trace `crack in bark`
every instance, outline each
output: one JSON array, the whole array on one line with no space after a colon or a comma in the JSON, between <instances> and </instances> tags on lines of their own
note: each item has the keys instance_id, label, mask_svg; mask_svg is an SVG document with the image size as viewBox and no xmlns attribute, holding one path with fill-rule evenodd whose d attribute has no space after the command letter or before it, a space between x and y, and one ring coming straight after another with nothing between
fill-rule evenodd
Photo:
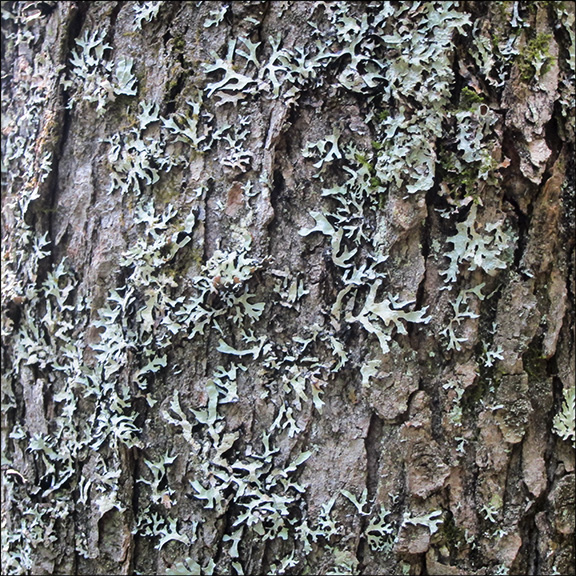
<instances>
[{"instance_id":1,"label":"crack in bark","mask_svg":"<svg viewBox=\"0 0 576 576\"><path fill-rule=\"evenodd\" d=\"M516 217L518 226L518 242L514 252L513 266L521 273L524 278L527 278L526 274L521 269L521 264L528 242L529 222L529 218L521 209L517 201L512 196L505 193L503 196L503 200L512 208Z\"/></svg>"},{"instance_id":2,"label":"crack in bark","mask_svg":"<svg viewBox=\"0 0 576 576\"><path fill-rule=\"evenodd\" d=\"M383 422L374 411L372 412L366 435L364 442L366 454L366 478L367 500L372 512L373 505L376 499L379 481L380 446L383 432ZM356 557L361 567L365 564L366 557L369 552L367 542L364 534L368 521L368 517L362 516L360 520L360 536L356 553ZM363 569L359 571L362 573Z\"/></svg>"},{"instance_id":3,"label":"crack in bark","mask_svg":"<svg viewBox=\"0 0 576 576\"><path fill-rule=\"evenodd\" d=\"M59 164L66 141L70 125L70 112L67 106L67 98L59 79L66 75L70 50L73 42L82 25L85 13L72 2L49 17L59 17L63 22L60 42L56 44L55 48L51 56L56 66L62 66L46 97L46 105L42 112L42 118L37 136L36 162L40 163L45 154L50 154L50 171L45 181L39 184L39 191L40 197L34 207L34 218L39 222L34 225L39 230L47 230L53 247L55 243L53 224L53 215L56 205L59 177ZM54 263L54 250L41 264L39 271L39 278L43 276Z\"/></svg>"},{"instance_id":4,"label":"crack in bark","mask_svg":"<svg viewBox=\"0 0 576 576\"><path fill-rule=\"evenodd\" d=\"M368 493L368 501L372 502L376 497L379 479L380 443L382 437L383 423L380 417L374 412L372 412L365 441L365 446L367 462L366 475L366 485Z\"/></svg>"},{"instance_id":5,"label":"crack in bark","mask_svg":"<svg viewBox=\"0 0 576 576\"><path fill-rule=\"evenodd\" d=\"M108 32L106 36L106 40L112 43L115 35L116 22L118 17L118 15L123 6L124 2L123 1L119 1L115 3L115 5L108 16L110 25Z\"/></svg>"}]
</instances>

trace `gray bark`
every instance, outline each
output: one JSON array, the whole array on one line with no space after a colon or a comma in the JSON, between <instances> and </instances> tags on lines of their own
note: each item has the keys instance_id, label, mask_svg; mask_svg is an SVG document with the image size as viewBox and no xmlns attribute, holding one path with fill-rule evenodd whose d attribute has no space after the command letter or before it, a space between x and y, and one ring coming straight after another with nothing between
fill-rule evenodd
<instances>
[{"instance_id":1,"label":"gray bark","mask_svg":"<svg viewBox=\"0 0 576 576\"><path fill-rule=\"evenodd\" d=\"M254 2L2 2L2 564L8 574L574 574L574 42L574 5L560 2Z\"/></svg>"}]
</instances>

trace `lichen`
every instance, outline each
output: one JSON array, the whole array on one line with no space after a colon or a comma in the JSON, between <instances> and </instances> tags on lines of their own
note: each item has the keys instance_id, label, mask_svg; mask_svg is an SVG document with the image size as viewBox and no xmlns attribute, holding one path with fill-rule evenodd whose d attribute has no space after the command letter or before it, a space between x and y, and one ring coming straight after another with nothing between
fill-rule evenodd
<instances>
[{"instance_id":1,"label":"lichen","mask_svg":"<svg viewBox=\"0 0 576 576\"><path fill-rule=\"evenodd\" d=\"M72 54L70 61L71 68L69 78L62 84L69 92L68 106L73 107L77 102L84 101L96 104L96 112L100 115L105 113L107 105L121 95L133 96L137 94L136 81L132 71L134 60L120 56L114 68L112 61L107 60L105 52L113 48L105 41L106 33L102 31L95 31L90 33L87 29L82 38L76 40L77 48Z\"/></svg>"},{"instance_id":2,"label":"lichen","mask_svg":"<svg viewBox=\"0 0 576 576\"><path fill-rule=\"evenodd\" d=\"M565 389L560 411L555 415L553 422L553 431L564 440L568 441L571 439L573 444L576 444L575 425L575 387Z\"/></svg>"},{"instance_id":3,"label":"lichen","mask_svg":"<svg viewBox=\"0 0 576 576\"><path fill-rule=\"evenodd\" d=\"M404 377L428 392L438 383L438 401L447 414L433 423L454 430L455 462L465 462L480 425L472 421L480 410L492 414L507 443L521 442L532 409L506 373L491 379L507 351L505 341L468 342L468 331L511 271L517 246L512 211L493 200L510 160L493 153L504 123L495 99L515 61L522 79L536 82L552 63L546 47L551 37L540 33L519 48L526 22L518 3L500 7L511 23L496 23L493 37L455 2L387 3L317 3L310 7L309 34L293 42L293 20L286 34L267 36L265 22L251 16L235 21L236 6L224 4L206 12L196 31L224 38L231 28L242 32L225 46L210 46L208 61L183 81L191 84L168 107L157 94L171 92L181 81L170 77L154 97L135 75L146 63L122 55L110 31L95 29L87 19L67 62L66 90L71 122L91 117L90 107L110 121L103 141L108 182L97 183L124 212L119 231L127 245L117 253L118 266L91 300L63 245L55 245L45 221L58 209L45 199L57 148L33 143L46 107L49 64L38 60L33 81L29 62L12 97L25 103L22 116L8 115L3 138L3 177L10 244L2 253L3 337L3 414L10 414L7 481L11 519L4 528L3 551L10 574L34 571L39 550L53 547L78 518L88 518L85 528L75 530L75 554L88 562L103 556L104 525L125 520L141 543L174 560L166 573L241 573L253 566L252 542L270 545L270 573L313 572L322 564L326 573L358 573L360 548L383 559L398 573L410 568L395 558L401 532L423 532L430 547L446 539L452 561L468 543L437 493L415 505L408 493L384 508L378 491L388 472L359 490L353 474L316 509L303 475L325 457L313 443L321 416L337 429L366 407L368 395L399 373L398 352L414 355ZM354 109L354 122L315 123L295 154L307 181L295 183L314 207L291 247L315 258L323 248L331 280L319 282L311 265L296 271L294 261L266 257L256 230L272 235L271 217L262 224L260 213L288 193L275 184L275 148L288 122L310 114L312 99L324 93ZM135 30L157 29L163 2L137 2L118 7ZM473 357L481 377L441 379L439 353ZM3 5L3 19L18 24L10 42L31 48L37 39L22 5ZM574 441L574 387L566 389L552 428L561 439ZM455 74L455 36L470 33L470 71L459 94ZM508 503L482 500L478 514L489 532L509 511ZM438 346L422 364L423 378L410 371L419 361L412 347L438 339ZM140 454L133 492L121 477L132 454ZM189 39L175 25L170 50L181 53ZM238 422L245 405L257 405L258 422ZM353 392L341 415L336 398L346 385ZM413 414L401 426L416 433L426 425ZM23 455L34 465L37 477L14 467ZM53 398L50 418L45 417L35 396ZM559 10L559 23L568 30L571 13ZM433 228L437 239L431 247L419 245ZM421 273L407 270L415 259L421 260ZM404 413L415 404L406 392ZM368 547L350 537L351 526ZM277 14L294 9L284 2Z\"/></svg>"}]
</instances>

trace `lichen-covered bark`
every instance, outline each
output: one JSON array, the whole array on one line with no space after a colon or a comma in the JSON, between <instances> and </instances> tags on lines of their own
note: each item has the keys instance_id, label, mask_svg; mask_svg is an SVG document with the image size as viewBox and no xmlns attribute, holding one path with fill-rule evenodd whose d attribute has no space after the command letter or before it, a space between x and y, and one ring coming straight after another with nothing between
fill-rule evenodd
<instances>
[{"instance_id":1,"label":"lichen-covered bark","mask_svg":"<svg viewBox=\"0 0 576 576\"><path fill-rule=\"evenodd\" d=\"M2 3L2 567L9 574L574 574L574 54L574 8L565 2L6 2Z\"/></svg>"}]
</instances>

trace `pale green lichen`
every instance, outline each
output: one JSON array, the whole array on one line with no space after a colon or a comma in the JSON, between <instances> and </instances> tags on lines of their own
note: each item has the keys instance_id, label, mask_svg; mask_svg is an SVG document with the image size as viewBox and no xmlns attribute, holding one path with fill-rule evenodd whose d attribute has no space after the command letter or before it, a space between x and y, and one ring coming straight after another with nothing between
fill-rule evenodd
<instances>
[{"instance_id":1,"label":"pale green lichen","mask_svg":"<svg viewBox=\"0 0 576 576\"><path fill-rule=\"evenodd\" d=\"M122 95L133 96L137 94L136 85L137 81L132 72L133 60L121 56L115 66L108 60L104 53L112 48L105 40L106 33L95 31L91 33L86 29L82 38L76 40L77 48L72 54L70 60L71 68L69 78L62 84L69 92L69 102L68 107L73 107L77 102L84 101L97 104L96 111L100 116L104 113L109 102L113 102L117 96Z\"/></svg>"},{"instance_id":2,"label":"pale green lichen","mask_svg":"<svg viewBox=\"0 0 576 576\"><path fill-rule=\"evenodd\" d=\"M403 525L423 526L429 529L431 536L438 532L440 526L444 521L442 510L435 510L420 516L414 516L405 513L403 519Z\"/></svg>"},{"instance_id":3,"label":"pale green lichen","mask_svg":"<svg viewBox=\"0 0 576 576\"><path fill-rule=\"evenodd\" d=\"M576 421L575 394L576 388L574 386L564 389L563 400L560 411L555 415L553 422L553 431L564 440L568 441L572 440L572 444L576 444L575 421Z\"/></svg>"},{"instance_id":4,"label":"pale green lichen","mask_svg":"<svg viewBox=\"0 0 576 576\"><path fill-rule=\"evenodd\" d=\"M376 302L376 296L381 282L377 282L372 285L361 312L356 316L349 314L346 318L348 322L359 322L367 331L376 335L380 344L383 354L387 354L390 350L389 343L392 338L392 329L401 334L407 334L405 323L429 323L432 317L426 316L426 308L416 311L405 311L404 308L414 303L413 301L400 301L398 297L385 297L381 302Z\"/></svg>"},{"instance_id":5,"label":"pale green lichen","mask_svg":"<svg viewBox=\"0 0 576 576\"><path fill-rule=\"evenodd\" d=\"M258 41L246 36L230 42L225 58L213 52L213 63L204 64L205 86L177 112L162 117L159 102L140 101L133 126L110 135L106 141L111 175L109 192L130 198L134 235L120 257L121 282L111 288L103 305L94 308L78 294L78 285L65 259L53 264L38 283L39 270L50 254L48 235L34 234L25 219L50 173L51 153L38 155L22 136L8 138L6 158L17 167L8 179L17 240L11 255L3 252L3 295L23 307L19 322L3 321L2 336L10 341L10 362L4 373L10 385L3 387L3 411L18 404L14 388L30 368L49 378L56 407L50 431L30 433L18 422L9 438L30 454L41 476L44 506L17 484L18 470L9 480L21 508L19 532L11 527L2 542L11 574L32 570L35 549L56 543L57 524L75 511L94 511L95 523L76 534L76 552L88 559L99 554L89 536L106 513L126 511L119 478L124 447L143 450L135 533L181 557L167 573L244 572L251 540L283 541L286 552L271 564L271 573L311 569L306 560L323 550L329 558L329 573L356 573L359 562L336 512L345 507L367 518L363 536L373 552L392 553L401 526L425 526L435 535L445 518L439 509L416 515L374 507L366 490L359 496L344 488L341 506L333 496L314 517L307 509L306 487L297 476L315 454L303 447L289 458L279 448L284 439L305 439L303 414L323 410L326 390L344 368L359 367L339 331L354 323L378 339L377 355L389 353L391 341L407 334L409 324L429 325L428 310L388 289L386 223L372 229L387 195L418 199L435 185L438 143L447 115L455 120L453 173L466 167L484 183L493 176L494 164L487 149L498 117L478 98L456 112L451 109L453 35L467 30L471 20L452 3L385 3L360 15L352 4L326 3L317 9L323 15L310 21L312 41L292 47L279 36ZM194 202L179 209L154 202L167 174L188 166L191 158L224 152L221 162L228 172L244 174L259 167L253 140L253 119L244 106L236 124L218 123L208 110L267 98L292 106L306 87L324 87L330 77L338 94L359 95L373 108L363 120L373 140L367 151L339 126L304 147L301 155L312 164L325 207L311 213L315 225L299 232L304 238L317 233L325 236L341 288L324 313L330 322L309 325L276 341L263 324L278 306L286 313L298 312L309 292L307 277L270 269L271 262L255 255L245 233L223 240L208 259L198 256L184 280L174 278L174 262L187 259L200 224L204 224L207 181L199 182ZM155 388L169 369L175 378L174 348L184 340L214 343L201 398L186 396L167 378L170 389L161 417L189 447L194 464L188 483L196 517L180 518L169 474L177 456L144 437L136 406L142 398L152 410L167 392ZM103 31L85 31L73 52L67 83L71 107L87 100L102 115L117 96L136 96L135 62L127 58L110 59L114 54ZM514 240L503 217L481 228L476 202L448 240L448 267L443 273L448 286L476 271L493 276L507 267ZM227 430L228 413L245 392L242 385L248 377L273 406L267 429L255 446L242 446L240 430ZM482 297L482 284L461 291L450 302L454 313L445 330L449 350L461 350L460 324L477 316L470 306ZM230 518L222 540L224 561L203 560L192 553L203 527L198 518L220 519L225 514ZM554 422L555 432L565 439L574 439L573 387ZM476 63L486 76L496 73L495 57L475 24ZM158 17L161 1L131 4L136 29ZM455 396L449 418L455 427L462 428L462 388L453 382L444 386ZM379 373L380 359L367 359L359 370L364 390ZM36 128L44 96L38 85L25 122ZM205 28L222 25L229 6L221 5L202 23ZM258 198L261 183L252 178L241 185L247 200ZM502 349L485 346L483 362L488 367L501 357ZM264 296L257 277L274 278L272 298ZM99 334L96 343L82 344L89 328ZM499 49L513 58L515 49L512 43ZM79 410L88 416L79 426L73 418ZM445 196L454 207L455 191L449 186ZM17 42L33 41L20 28ZM492 508L484 507L483 515L492 522ZM82 464L93 461L94 474ZM468 440L458 437L461 451Z\"/></svg>"},{"instance_id":6,"label":"pale green lichen","mask_svg":"<svg viewBox=\"0 0 576 576\"><path fill-rule=\"evenodd\" d=\"M143 22L150 22L157 16L160 9L165 2L157 0L151 0L153 1L134 2L132 7L134 12L134 25L137 30L141 30Z\"/></svg>"},{"instance_id":7,"label":"pale green lichen","mask_svg":"<svg viewBox=\"0 0 576 576\"><path fill-rule=\"evenodd\" d=\"M365 530L366 539L368 544L373 551L388 554L392 551L397 538L398 530L392 521L387 519L392 513L381 506L380 511L371 518Z\"/></svg>"},{"instance_id":8,"label":"pale green lichen","mask_svg":"<svg viewBox=\"0 0 576 576\"><path fill-rule=\"evenodd\" d=\"M474 288L461 290L457 297L449 303L452 306L454 314L446 325L446 327L439 333L448 339L447 350L453 350L460 351L463 343L467 341L467 337L462 336L458 336L458 331L463 322L467 319L472 319L479 318L479 314L472 311L470 307L472 296L475 296L478 301L483 301L485 297L481 291L485 284L483 283Z\"/></svg>"},{"instance_id":9,"label":"pale green lichen","mask_svg":"<svg viewBox=\"0 0 576 576\"><path fill-rule=\"evenodd\" d=\"M204 28L209 28L213 26L218 25L223 21L229 8L229 4L223 4L220 8L216 8L210 12L210 17L205 20L203 24Z\"/></svg>"},{"instance_id":10,"label":"pale green lichen","mask_svg":"<svg viewBox=\"0 0 576 576\"><path fill-rule=\"evenodd\" d=\"M444 255L451 261L449 267L442 273L448 282L456 282L461 264L466 262L468 271L483 269L489 276L494 276L498 271L506 268L508 264L504 257L513 245L513 237L505 230L502 222L494 222L485 226L484 233L479 232L476 225L477 205L472 203L466 219L456 225L457 234L448 238L448 242L454 247Z\"/></svg>"}]
</instances>

